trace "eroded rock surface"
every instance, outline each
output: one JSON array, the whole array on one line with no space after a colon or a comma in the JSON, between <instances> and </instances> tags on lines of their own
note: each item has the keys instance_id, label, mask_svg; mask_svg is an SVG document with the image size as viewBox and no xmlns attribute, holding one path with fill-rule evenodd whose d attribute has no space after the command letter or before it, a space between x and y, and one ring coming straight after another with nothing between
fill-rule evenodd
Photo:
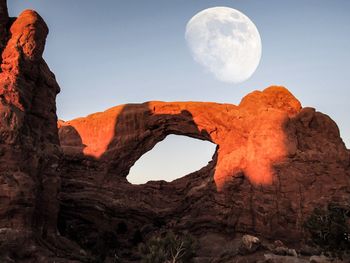
<instances>
[{"instance_id":1,"label":"eroded rock surface","mask_svg":"<svg viewBox=\"0 0 350 263\"><path fill-rule=\"evenodd\" d=\"M47 163L48 160L53 159L57 156L58 146L57 128L55 126L55 97L59 90L58 86L41 56L44 47L45 39L48 30L43 20L34 11L24 11L15 21L11 27L11 36L2 54L2 59L0 79L0 93L1 99L0 104L1 124L0 128L1 140L1 191L2 202L1 207L2 215L11 217L0 222L2 228L6 227L20 229L31 228L34 223L34 217L39 220L42 215L34 215L36 211L42 213L36 209L44 203L38 200L36 194L39 190L39 186L45 181L49 182L53 178L58 178L57 174L50 166L58 162L58 156L54 163ZM54 205L56 199L52 197L52 203L47 201L47 205Z\"/></svg>"},{"instance_id":2,"label":"eroded rock surface","mask_svg":"<svg viewBox=\"0 0 350 263\"><path fill-rule=\"evenodd\" d=\"M155 229L155 222L161 221L167 228L181 230L189 229L197 235L212 231L231 233L239 232L258 233L266 237L292 241L302 240L303 234L302 225L308 214L315 208L334 201L349 206L349 154L341 139L336 125L329 117L310 108L301 108L299 101L283 87L270 87L262 92L257 91L247 95L238 106L226 104L186 102L152 102L119 106L87 117L60 123L59 135L66 160L61 200L66 209L62 209L62 220L70 223L73 229L82 229L87 226L76 216L90 219L89 228L94 227L97 235L103 231L100 226L107 223L116 226L125 224L128 233L127 242L119 236L126 246L132 246L134 237L144 238ZM151 182L144 185L130 185L125 178L134 162L169 134L178 134L215 142L218 147L211 163L201 170L170 183L160 182ZM106 232L118 239L117 232ZM90 246L81 240L83 246ZM91 211L96 209L96 215Z\"/></svg>"},{"instance_id":3,"label":"eroded rock surface","mask_svg":"<svg viewBox=\"0 0 350 263\"><path fill-rule=\"evenodd\" d=\"M5 0L0 0L0 50L2 54L0 82L0 262L109 262L118 258L124 262L140 260L136 246L158 230L188 231L201 241L198 257L215 258L222 245L217 243L229 240L239 233L297 243L304 237L303 222L315 207L324 207L331 201L349 207L350 180L349 153L340 137L338 127L329 117L310 108L302 108L298 100L284 87L272 87L249 94L237 105L199 102L149 102L142 104L128 104L115 107L106 111L70 121L57 123L55 98L59 90L57 82L42 57L48 29L41 17L33 11L26 10L16 19L9 19ZM202 169L170 183L160 181L139 185L132 185L125 179L132 165L143 155L169 134L184 135L213 142L218 146L212 161ZM204 242L212 244L207 248Z\"/></svg>"},{"instance_id":4,"label":"eroded rock surface","mask_svg":"<svg viewBox=\"0 0 350 263\"><path fill-rule=\"evenodd\" d=\"M245 97L239 105L193 102L179 102L175 103L157 102L149 102L138 105L124 105L113 108L105 112L91 115L86 118L81 118L67 122L60 122L61 143L66 153L81 152L85 155L91 156L108 163L108 170L123 176L127 175L134 162L169 134L179 134L210 141L218 145L218 155L214 177L219 191L234 174L243 173L255 184L271 184L273 179L272 165L282 160L287 156L294 155L297 148L295 135L290 133L286 126L289 120L299 112L301 108L299 101L283 87L271 87L262 92L256 91ZM120 156L121 151L128 156Z\"/></svg>"},{"instance_id":5,"label":"eroded rock surface","mask_svg":"<svg viewBox=\"0 0 350 263\"><path fill-rule=\"evenodd\" d=\"M2 54L0 78L0 221L0 262L7 262L14 258L17 263L30 257L35 262L48 262L46 257L55 256L44 244L57 235L57 218L59 206L57 196L60 185L60 176L57 169L61 158L57 129L57 122L55 100L59 88L54 75L49 69L42 57L48 29L42 18L35 11L25 10L17 19L10 19L7 14L6 1L0 0L0 50Z\"/></svg>"}]
</instances>

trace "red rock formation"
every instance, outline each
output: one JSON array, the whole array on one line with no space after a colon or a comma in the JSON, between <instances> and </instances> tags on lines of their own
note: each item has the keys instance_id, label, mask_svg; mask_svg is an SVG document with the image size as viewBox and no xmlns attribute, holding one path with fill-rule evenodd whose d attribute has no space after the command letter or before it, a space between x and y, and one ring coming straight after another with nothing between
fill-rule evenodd
<instances>
[{"instance_id":1,"label":"red rock formation","mask_svg":"<svg viewBox=\"0 0 350 263\"><path fill-rule=\"evenodd\" d=\"M80 135L76 137L85 146L82 150L84 154L105 160L110 164L122 162L114 158L122 151L129 151L133 154L128 162L128 166L116 169L118 173L125 171L127 173L136 160L166 136L171 133L186 135L213 142L218 145L218 158L214 177L219 190L223 187L225 181L240 172L244 172L254 184L271 184L273 179L272 165L287 156L294 154L296 147L296 142L294 138L286 138L284 125L300 111L301 107L299 102L285 89L281 87L271 87L262 92L254 92L245 97L239 106L227 104L184 102L175 103L151 102L140 105L125 105L116 107L104 112L91 115L86 118L81 118L68 122L58 124L62 127L68 126L73 129ZM64 135L65 129L61 129L61 140L63 148L72 151L71 142L67 144L65 140L72 140L71 136ZM161 128L162 134L153 134L155 122ZM147 147L140 147L134 150L131 146L136 140L139 146L147 143ZM76 149L81 152L81 146Z\"/></svg>"},{"instance_id":2,"label":"red rock formation","mask_svg":"<svg viewBox=\"0 0 350 263\"><path fill-rule=\"evenodd\" d=\"M189 230L197 236L203 236L209 232L226 233L248 232L266 237L299 242L304 234L302 226L306 217L316 207L323 206L332 201L345 206L349 205L350 178L349 173L349 155L340 137L337 126L329 117L310 108L302 108L293 95L283 87L270 87L262 92L256 91L246 96L238 106L226 104L191 102L150 102L142 104L127 104L71 121L59 123L59 136L66 160L62 174L63 183L61 195L62 208L60 220L71 228L61 227L61 232L73 238L75 232L81 231L92 240L105 240L106 235L123 244L121 248L130 249L135 246L133 237L145 238L156 229L155 222L162 222L165 228L176 230ZM133 164L146 152L169 134L184 135L216 143L218 147L211 163L201 170L170 183L160 182L150 182L144 185L131 185L125 178ZM93 251L98 249L89 242L78 238L76 242ZM118 236L118 227L124 224L129 236Z\"/></svg>"},{"instance_id":3,"label":"red rock formation","mask_svg":"<svg viewBox=\"0 0 350 263\"><path fill-rule=\"evenodd\" d=\"M1 202L0 213L0 262L8 262L6 257L12 254L17 256L16 262L31 255L33 262L49 262L41 259L44 254L55 254L37 245L37 242L42 242L57 234L57 224L58 204L57 195L60 183L60 179L57 170L60 158L60 151L57 130L57 122L55 100L59 87L55 79L42 57L48 29L44 21L36 12L29 10L23 12L12 24L8 34L7 27L10 21L7 15L6 1L0 0L0 50L2 54L2 59L0 77L0 198ZM4 42L7 46L2 49Z\"/></svg>"},{"instance_id":4,"label":"red rock formation","mask_svg":"<svg viewBox=\"0 0 350 263\"><path fill-rule=\"evenodd\" d=\"M85 262L111 260L116 254L125 262L132 260L139 262L136 246L151 234L162 229L190 232L200 240L199 256L213 258L222 247L221 243L238 233L252 233L261 237L300 242L304 234L302 224L308 214L315 208L334 202L349 207L350 179L349 153L340 138L337 126L329 117L310 108L302 108L296 98L283 87L273 87L247 95L238 106L227 104L191 102L155 102L122 105L103 112L66 122L60 121L57 126L55 98L60 89L42 56L48 29L41 17L33 11L25 11L16 20L8 19L6 1L0 0L0 50L2 54L0 83L0 262ZM202 169L170 183L159 181L135 186L127 182L126 177L135 162L169 134L179 134L210 141L218 145L212 161ZM221 238L209 239L215 235Z\"/></svg>"}]
</instances>

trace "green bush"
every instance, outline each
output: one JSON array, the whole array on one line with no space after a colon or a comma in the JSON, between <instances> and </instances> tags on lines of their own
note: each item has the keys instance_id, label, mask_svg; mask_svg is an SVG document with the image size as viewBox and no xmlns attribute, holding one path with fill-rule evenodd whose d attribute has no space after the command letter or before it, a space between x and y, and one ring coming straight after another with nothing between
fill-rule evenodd
<instances>
[{"instance_id":1,"label":"green bush","mask_svg":"<svg viewBox=\"0 0 350 263\"><path fill-rule=\"evenodd\" d=\"M189 235L176 235L172 232L167 232L162 235L153 237L146 242L139 246L140 253L142 254L142 262L147 263L191 263L195 253L195 243L193 238Z\"/></svg>"},{"instance_id":2,"label":"green bush","mask_svg":"<svg viewBox=\"0 0 350 263\"><path fill-rule=\"evenodd\" d=\"M334 204L329 204L326 209L322 209L318 208L314 210L312 214L308 217L303 226L307 229L311 236L312 242L320 248L324 252L329 253L333 256L337 257L341 257L345 254L350 253L350 228L349 224L350 216L350 210L341 207Z\"/></svg>"}]
</instances>

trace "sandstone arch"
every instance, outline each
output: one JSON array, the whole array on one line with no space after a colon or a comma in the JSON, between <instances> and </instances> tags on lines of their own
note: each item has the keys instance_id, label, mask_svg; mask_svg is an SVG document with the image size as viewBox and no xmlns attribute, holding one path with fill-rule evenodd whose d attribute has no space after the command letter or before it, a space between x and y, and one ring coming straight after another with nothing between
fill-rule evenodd
<instances>
[{"instance_id":1,"label":"sandstone arch","mask_svg":"<svg viewBox=\"0 0 350 263\"><path fill-rule=\"evenodd\" d=\"M215 173L215 181L220 191L226 180L240 172L244 172L255 184L270 184L273 179L272 167L274 162L278 162L295 151L295 142L285 134L284 124L301 110L300 102L283 87L271 87L262 92L255 92L245 97L239 106L227 104L192 102L149 102L142 104L130 104L115 107L104 112L95 114L67 122L60 122L60 134L65 133L66 127L73 127L80 136L84 146L83 154L87 155L108 163L108 170L120 176L125 177L134 163L146 152L153 148L156 143L162 140L169 134L183 135L212 142L218 145L218 163ZM69 152L69 141L73 139L66 135L61 137L61 145Z\"/></svg>"},{"instance_id":2,"label":"sandstone arch","mask_svg":"<svg viewBox=\"0 0 350 263\"><path fill-rule=\"evenodd\" d=\"M16 19L8 18L5 0L0 0L0 50L2 54L0 80L0 259L21 262L89 262L92 258L80 248L100 256L98 248L92 246L105 236L118 241L120 251L126 251L126 260L136 255L133 237L144 238L161 227L173 230L186 230L199 237L215 232L230 238L235 233L251 233L269 238L299 242L303 236L302 226L304 218L316 207L321 207L332 201L349 208L350 176L350 155L340 137L337 125L327 116L311 108L302 108L296 98L283 87L273 87L249 94L237 105L196 102L152 102L115 107L105 112L66 122L59 122L60 142L58 136L55 97L60 90L55 77L41 57L48 29L41 17L33 11L27 10ZM146 151L167 134L181 134L209 141L219 145L213 161L200 170L171 183L153 182L140 186L134 186L126 182L125 177L130 166ZM106 255L113 255L114 248L105 243Z\"/></svg>"}]
</instances>

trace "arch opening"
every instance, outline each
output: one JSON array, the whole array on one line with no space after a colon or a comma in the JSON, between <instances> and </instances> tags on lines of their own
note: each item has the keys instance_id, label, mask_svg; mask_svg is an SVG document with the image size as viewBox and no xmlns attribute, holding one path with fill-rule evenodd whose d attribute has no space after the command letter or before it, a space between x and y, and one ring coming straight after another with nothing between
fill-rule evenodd
<instances>
[{"instance_id":1,"label":"arch opening","mask_svg":"<svg viewBox=\"0 0 350 263\"><path fill-rule=\"evenodd\" d=\"M211 161L215 153L216 147L215 143L181 135L168 135L164 140L156 144L154 148L141 156L131 168L129 173L126 179L132 184L143 184L149 181L156 181L163 180L169 182L179 178L183 177L204 167Z\"/></svg>"}]
</instances>

